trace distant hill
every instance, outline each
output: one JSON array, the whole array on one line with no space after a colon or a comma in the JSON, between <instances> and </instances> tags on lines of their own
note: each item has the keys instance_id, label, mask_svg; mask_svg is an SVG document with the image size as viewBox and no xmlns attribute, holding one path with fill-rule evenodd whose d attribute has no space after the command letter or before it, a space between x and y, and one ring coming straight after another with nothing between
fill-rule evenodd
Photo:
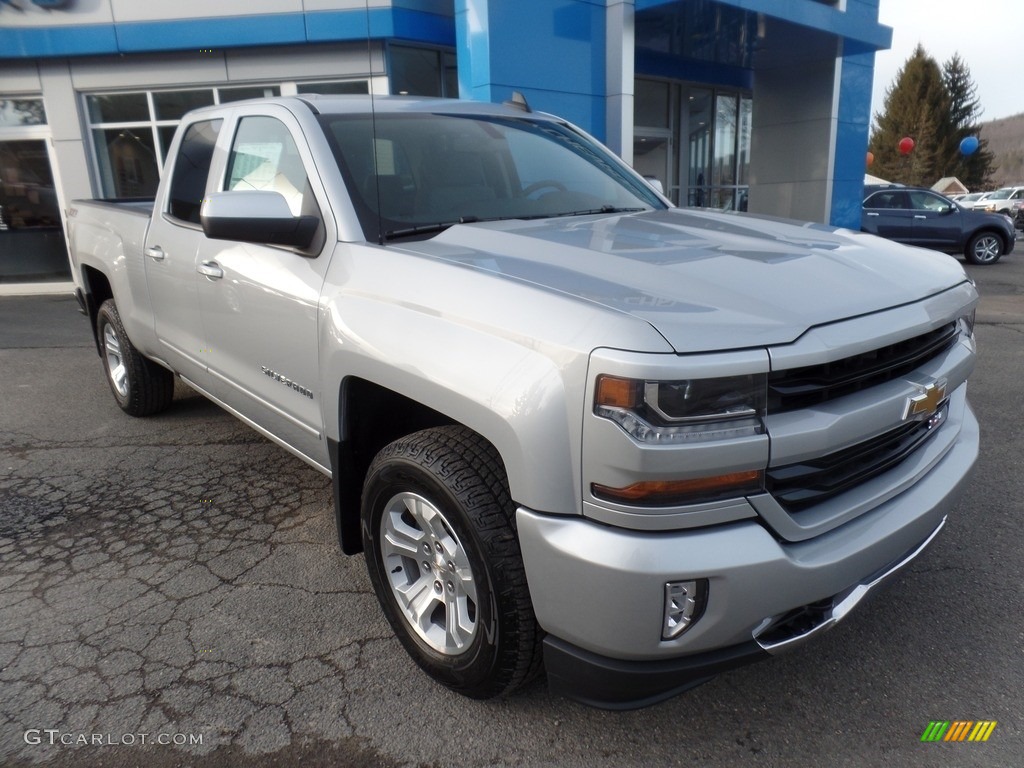
<instances>
[{"instance_id":1,"label":"distant hill","mask_svg":"<svg viewBox=\"0 0 1024 768\"><path fill-rule=\"evenodd\" d=\"M1017 115L982 123L979 132L982 138L988 141L988 148L995 156L994 162L995 170L992 176L995 187L1024 184L1024 112Z\"/></svg>"}]
</instances>

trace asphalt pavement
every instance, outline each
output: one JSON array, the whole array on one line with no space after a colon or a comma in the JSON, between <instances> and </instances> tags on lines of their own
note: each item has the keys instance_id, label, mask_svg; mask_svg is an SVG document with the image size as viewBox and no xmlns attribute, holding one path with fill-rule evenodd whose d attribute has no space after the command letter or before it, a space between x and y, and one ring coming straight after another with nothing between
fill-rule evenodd
<instances>
[{"instance_id":1,"label":"asphalt pavement","mask_svg":"<svg viewBox=\"0 0 1024 768\"><path fill-rule=\"evenodd\" d=\"M0 298L0 765L6 766L378 766L888 766L1020 766L1024 761L1024 613L1021 609L1024 433L1024 246L995 266L968 268L983 295L978 315L979 362L969 392L982 425L982 451L974 481L937 542L884 593L819 640L789 655L734 671L661 705L625 714L593 710L549 694L542 682L515 697L495 702L469 701L433 684L411 663L379 613L361 556L346 558L337 548L327 479L180 384L172 409L156 418L134 419L122 414L111 397L85 320L70 297ZM986 743L921 742L922 733L934 721L997 721Z\"/></svg>"}]
</instances>

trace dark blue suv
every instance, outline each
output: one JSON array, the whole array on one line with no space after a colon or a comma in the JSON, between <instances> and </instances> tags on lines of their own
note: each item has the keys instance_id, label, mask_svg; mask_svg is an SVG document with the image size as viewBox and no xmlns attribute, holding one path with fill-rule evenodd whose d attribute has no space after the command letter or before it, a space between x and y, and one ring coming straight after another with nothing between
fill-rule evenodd
<instances>
[{"instance_id":1,"label":"dark blue suv","mask_svg":"<svg viewBox=\"0 0 1024 768\"><path fill-rule=\"evenodd\" d=\"M951 254L962 253L971 264L995 264L1002 255L1012 250L1015 244L1016 232L1012 221L1005 215L964 209L949 199L929 189L897 186L866 187L862 216L862 231L877 235L906 244L928 248Z\"/></svg>"}]
</instances>

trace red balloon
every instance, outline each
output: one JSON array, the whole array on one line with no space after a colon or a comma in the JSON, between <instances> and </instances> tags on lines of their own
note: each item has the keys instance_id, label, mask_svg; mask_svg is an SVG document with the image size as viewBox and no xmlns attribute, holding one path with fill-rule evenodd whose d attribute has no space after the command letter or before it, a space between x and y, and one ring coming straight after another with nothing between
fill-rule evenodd
<instances>
[{"instance_id":1,"label":"red balloon","mask_svg":"<svg viewBox=\"0 0 1024 768\"><path fill-rule=\"evenodd\" d=\"M904 137L899 141L898 146L899 152L903 155L907 155L914 149L915 143L913 139L909 137Z\"/></svg>"},{"instance_id":2,"label":"red balloon","mask_svg":"<svg viewBox=\"0 0 1024 768\"><path fill-rule=\"evenodd\" d=\"M873 163L875 158L872 152L868 151L866 157L866 164L869 168Z\"/></svg>"}]
</instances>

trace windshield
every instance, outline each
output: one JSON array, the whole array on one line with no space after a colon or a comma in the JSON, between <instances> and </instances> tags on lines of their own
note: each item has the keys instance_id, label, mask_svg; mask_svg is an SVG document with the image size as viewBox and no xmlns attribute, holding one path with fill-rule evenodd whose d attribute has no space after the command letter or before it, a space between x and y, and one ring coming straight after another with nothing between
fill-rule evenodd
<instances>
[{"instance_id":1,"label":"windshield","mask_svg":"<svg viewBox=\"0 0 1024 768\"><path fill-rule=\"evenodd\" d=\"M647 184L627 173L607 151L566 125L548 120L492 116L378 114L375 119L370 115L324 115L320 117L368 240L434 233L452 224L501 219L542 218L603 212L660 209L666 207Z\"/></svg>"}]
</instances>

